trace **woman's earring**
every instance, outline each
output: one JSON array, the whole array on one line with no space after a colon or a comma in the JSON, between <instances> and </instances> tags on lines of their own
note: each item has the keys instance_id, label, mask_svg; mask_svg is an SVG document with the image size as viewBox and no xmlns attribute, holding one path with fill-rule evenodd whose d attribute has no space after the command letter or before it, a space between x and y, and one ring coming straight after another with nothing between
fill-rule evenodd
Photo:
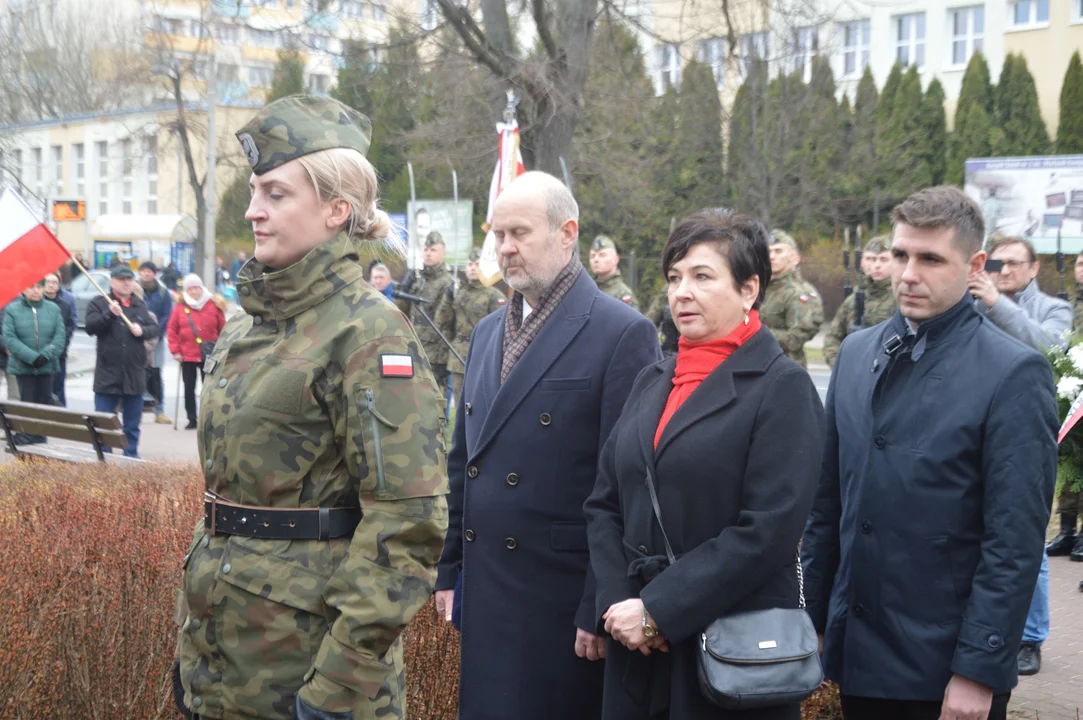
<instances>
[{"instance_id":1,"label":"woman's earring","mask_svg":"<svg viewBox=\"0 0 1083 720\"><path fill-rule=\"evenodd\" d=\"M746 311L744 318L744 325L746 326L748 325L750 321L750 317L748 312Z\"/></svg>"}]
</instances>

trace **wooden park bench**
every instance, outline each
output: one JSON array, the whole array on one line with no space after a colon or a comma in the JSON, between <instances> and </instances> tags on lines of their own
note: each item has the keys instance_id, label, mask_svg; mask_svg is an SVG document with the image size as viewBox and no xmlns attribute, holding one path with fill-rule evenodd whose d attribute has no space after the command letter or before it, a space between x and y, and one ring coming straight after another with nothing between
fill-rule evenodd
<instances>
[{"instance_id":1,"label":"wooden park bench","mask_svg":"<svg viewBox=\"0 0 1083 720\"><path fill-rule=\"evenodd\" d=\"M6 452L17 457L32 455L72 462L114 461L119 462L142 462L116 453L106 454L105 448L123 450L128 446L127 439L122 430L121 420L116 413L85 413L58 407L11 401L0 401L0 423L3 427L6 441ZM15 437L19 433L91 444L92 449L67 445L43 444L15 445Z\"/></svg>"}]
</instances>

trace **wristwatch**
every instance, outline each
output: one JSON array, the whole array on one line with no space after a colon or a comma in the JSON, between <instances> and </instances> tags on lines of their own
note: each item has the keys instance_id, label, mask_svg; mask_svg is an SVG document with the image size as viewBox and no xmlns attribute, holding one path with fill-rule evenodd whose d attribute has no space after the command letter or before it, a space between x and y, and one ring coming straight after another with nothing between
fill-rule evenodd
<instances>
[{"instance_id":1,"label":"wristwatch","mask_svg":"<svg viewBox=\"0 0 1083 720\"><path fill-rule=\"evenodd\" d=\"M650 623L647 612L645 607L643 607L642 622L643 634L648 638L653 638L657 636L658 632L657 628Z\"/></svg>"}]
</instances>

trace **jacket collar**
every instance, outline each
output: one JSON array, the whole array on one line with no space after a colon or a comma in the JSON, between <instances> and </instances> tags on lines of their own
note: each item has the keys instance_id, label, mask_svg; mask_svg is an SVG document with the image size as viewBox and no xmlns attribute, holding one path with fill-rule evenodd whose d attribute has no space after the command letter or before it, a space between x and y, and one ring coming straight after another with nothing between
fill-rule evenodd
<instances>
[{"instance_id":1,"label":"jacket collar","mask_svg":"<svg viewBox=\"0 0 1083 720\"><path fill-rule=\"evenodd\" d=\"M638 415L638 435L643 455L652 469L654 462L679 435L700 420L730 404L738 395L734 379L738 376L762 375L782 353L782 349L765 324L761 329L712 372L688 398L672 417L663 432L656 451L653 444L658 424L673 387L672 383L675 373L676 355L650 367L647 372L653 373L655 377L644 386L642 408Z\"/></svg>"},{"instance_id":2,"label":"jacket collar","mask_svg":"<svg viewBox=\"0 0 1083 720\"><path fill-rule=\"evenodd\" d=\"M363 277L357 247L344 232L334 238L317 246L295 264L282 270L272 270L253 258L244 265L237 280L239 301L245 312L251 316L279 320L289 319L319 304L345 287Z\"/></svg>"},{"instance_id":3,"label":"jacket collar","mask_svg":"<svg viewBox=\"0 0 1083 720\"><path fill-rule=\"evenodd\" d=\"M1015 296L1009 298L1019 305L1029 304L1040 292L1036 279L1030 282L1025 288L1014 295Z\"/></svg>"},{"instance_id":4,"label":"jacket collar","mask_svg":"<svg viewBox=\"0 0 1083 720\"><path fill-rule=\"evenodd\" d=\"M888 351L887 346L894 341L894 335L900 340L905 340L910 335L915 336L911 357L914 362L918 361L925 352L971 323L981 319L974 307L972 297L967 292L957 304L943 314L920 324L916 334L911 328L909 324L898 310L887 323L881 335L881 354L890 355L895 351Z\"/></svg>"},{"instance_id":5,"label":"jacket collar","mask_svg":"<svg viewBox=\"0 0 1083 720\"><path fill-rule=\"evenodd\" d=\"M426 280L431 280L440 277L449 272L444 264L433 266L434 267L423 266L421 274Z\"/></svg>"},{"instance_id":6,"label":"jacket collar","mask_svg":"<svg viewBox=\"0 0 1083 720\"><path fill-rule=\"evenodd\" d=\"M893 293L890 278L886 278L877 282L869 279L866 284L866 293L869 298L874 299L881 299L890 295Z\"/></svg>"}]
</instances>

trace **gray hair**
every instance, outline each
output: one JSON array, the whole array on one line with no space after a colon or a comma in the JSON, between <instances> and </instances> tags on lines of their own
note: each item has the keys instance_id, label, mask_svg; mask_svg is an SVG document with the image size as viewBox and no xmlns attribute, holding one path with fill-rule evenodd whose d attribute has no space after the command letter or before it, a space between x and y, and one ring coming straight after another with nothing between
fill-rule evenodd
<instances>
[{"instance_id":1,"label":"gray hair","mask_svg":"<svg viewBox=\"0 0 1083 720\"><path fill-rule=\"evenodd\" d=\"M372 266L369 271L371 278L371 274L376 271L381 271L391 274L389 268L384 263L380 262L373 265Z\"/></svg>"},{"instance_id":2,"label":"gray hair","mask_svg":"<svg viewBox=\"0 0 1083 720\"><path fill-rule=\"evenodd\" d=\"M895 207L892 214L893 224L904 224L915 228L936 230L943 229L953 229L953 243L968 257L981 250L985 232L984 220L979 206L974 200L957 187L942 185L921 190L911 195L901 204Z\"/></svg>"},{"instance_id":3,"label":"gray hair","mask_svg":"<svg viewBox=\"0 0 1083 720\"><path fill-rule=\"evenodd\" d=\"M551 231L557 231L569 220L575 220L578 224L579 214L579 207L570 190L562 184L545 187L544 193L547 217Z\"/></svg>"}]
</instances>

